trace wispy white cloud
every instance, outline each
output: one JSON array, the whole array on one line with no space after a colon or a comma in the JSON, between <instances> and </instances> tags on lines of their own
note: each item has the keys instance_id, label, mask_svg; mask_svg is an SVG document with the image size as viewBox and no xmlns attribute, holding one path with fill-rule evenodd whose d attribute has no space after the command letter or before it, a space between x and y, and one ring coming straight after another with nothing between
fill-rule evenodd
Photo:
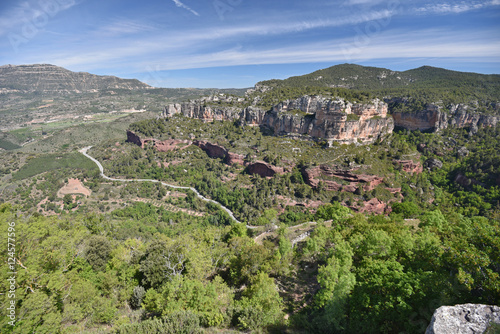
<instances>
[{"instance_id":1,"label":"wispy white cloud","mask_svg":"<svg viewBox=\"0 0 500 334\"><path fill-rule=\"evenodd\" d=\"M132 36L124 36L120 38L111 40L107 39L86 42L84 46L80 46L76 49L71 47L64 51L58 50L32 53L25 62L51 62L62 66L86 68L104 67L112 63L121 64L127 58L155 59L153 55L161 55L168 54L170 59L178 58L180 62L186 57L191 57L195 63L198 62L196 54L200 54L200 60L211 50L222 50L220 55L212 58L224 59L223 55L229 53L224 45L235 43L240 43L241 39L252 39L273 38L281 35L286 36L319 28L332 28L389 18L392 12L385 10L376 12L363 16L350 16L334 20L321 20L297 22L286 20L282 22L262 24L243 24L238 26L215 27L204 29L195 29L181 32L171 31L168 35L161 32L155 34ZM131 32L142 31L154 28L128 21L112 23L95 31L96 36L105 32L109 34L127 31ZM297 41L294 47L302 48L302 43ZM244 51L240 50L239 58L244 59ZM191 69L197 65L186 65ZM176 61L176 66L182 66Z\"/></svg>"},{"instance_id":2,"label":"wispy white cloud","mask_svg":"<svg viewBox=\"0 0 500 334\"><path fill-rule=\"evenodd\" d=\"M389 31L373 38L365 47L350 49L350 58L346 60L346 50L341 47L351 40L343 38L281 46L248 48L240 45L216 49L207 49L205 44L197 46L193 44L189 47L168 45L162 41L146 41L136 44L99 50L60 55L48 55L44 62L53 62L58 65L74 69L90 71L94 70L127 68L132 72L141 72L148 68L154 68L158 71L241 65L276 64L323 62L343 62L362 61L378 59L415 58L444 58L457 59L472 58L478 61L485 59L500 59L500 43L492 38L480 39L472 32L467 34L460 30L449 35L438 29L431 29L410 32L406 31ZM485 32L485 36L493 36L491 32Z\"/></svg>"},{"instance_id":3,"label":"wispy white cloud","mask_svg":"<svg viewBox=\"0 0 500 334\"><path fill-rule=\"evenodd\" d=\"M500 42L496 29L478 31L472 28L452 30L448 28L420 30L414 26L409 29L400 25L393 24L390 18L396 14L396 10L385 9L355 12L347 10L333 15L305 15L293 11L280 13L275 17L263 16L261 21L243 19L230 25L217 22L199 28L170 22L166 24L121 16L89 30L76 31L64 36L53 37L59 43L48 44L54 47L47 48L46 39L33 39L32 43L26 45L27 52L18 53L15 59L16 63L51 63L71 69L101 73L148 73L148 68L158 71L241 65L307 63L318 62L349 62L373 59L430 58L476 59L478 63L485 59L500 59ZM420 13L451 13L470 10L479 5L490 6L500 4L500 0L481 3L474 1L452 3L445 0L438 0L439 4L424 6ZM377 0L349 0L353 4L381 3ZM360 42L356 40L355 31L365 34ZM398 15L409 14L406 10L398 10ZM0 57L11 51L1 50ZM9 55L4 58L11 62ZM197 22L209 18L205 16Z\"/></svg>"},{"instance_id":4,"label":"wispy white cloud","mask_svg":"<svg viewBox=\"0 0 500 334\"><path fill-rule=\"evenodd\" d=\"M420 13L431 13L442 14L453 13L457 14L479 9L491 6L500 5L500 0L493 0L488 2L482 1L471 1L451 2L447 2L430 4L417 8L416 11Z\"/></svg>"},{"instance_id":5,"label":"wispy white cloud","mask_svg":"<svg viewBox=\"0 0 500 334\"><path fill-rule=\"evenodd\" d=\"M17 33L22 30L24 26L31 24L36 28L40 28L46 25L50 19L59 13L68 9L79 3L75 0L51 1L45 1L27 0L29 1L24 1L0 14L0 36L6 35L9 33Z\"/></svg>"},{"instance_id":6,"label":"wispy white cloud","mask_svg":"<svg viewBox=\"0 0 500 334\"><path fill-rule=\"evenodd\" d=\"M108 25L99 28L94 32L99 35L111 36L126 35L144 32L156 30L153 26L149 25L139 22L126 19L124 20L118 20Z\"/></svg>"},{"instance_id":7,"label":"wispy white cloud","mask_svg":"<svg viewBox=\"0 0 500 334\"><path fill-rule=\"evenodd\" d=\"M385 0L347 0L345 3L345 4L350 5L355 5L353 6L360 5L366 5L371 6L376 5L382 2L385 2Z\"/></svg>"},{"instance_id":8,"label":"wispy white cloud","mask_svg":"<svg viewBox=\"0 0 500 334\"><path fill-rule=\"evenodd\" d=\"M326 42L317 42L291 46L266 49L250 50L242 48L233 48L217 52L192 55L186 55L181 58L168 58L160 65L162 70L167 70L238 65L276 64L320 62L341 62L377 59L412 58L474 58L478 60L488 58L497 60L500 53L500 43L479 40L474 36L464 36L463 32L458 32L452 36L442 37L442 32L434 30L409 33L405 32L388 34L382 37L374 39L372 43L358 50L348 61L345 57L345 51L340 46L348 40L344 39L337 39Z\"/></svg>"},{"instance_id":9,"label":"wispy white cloud","mask_svg":"<svg viewBox=\"0 0 500 334\"><path fill-rule=\"evenodd\" d=\"M200 16L200 14L192 9L188 6L183 3L179 0L172 0L175 4L178 7L183 8L189 11L195 15L198 16Z\"/></svg>"},{"instance_id":10,"label":"wispy white cloud","mask_svg":"<svg viewBox=\"0 0 500 334\"><path fill-rule=\"evenodd\" d=\"M381 20L387 19L394 14L388 10L382 10L380 11L374 11L365 15L354 15L332 19L322 19L311 21L300 21L283 18L281 21L277 22L258 24L242 24L239 26L232 26L220 28L210 28L201 30L185 31L182 34L182 41L191 40L195 41L211 39L220 39L244 36L245 38L255 36L269 35L269 36L300 32L322 28L331 28L361 24L365 22Z\"/></svg>"}]
</instances>

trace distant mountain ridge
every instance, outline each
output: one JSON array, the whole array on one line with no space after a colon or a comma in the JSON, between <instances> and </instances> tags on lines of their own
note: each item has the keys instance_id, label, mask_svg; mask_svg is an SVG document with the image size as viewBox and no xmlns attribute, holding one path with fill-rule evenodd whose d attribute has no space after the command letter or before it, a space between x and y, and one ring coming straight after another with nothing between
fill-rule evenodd
<instances>
[{"instance_id":1,"label":"distant mountain ridge","mask_svg":"<svg viewBox=\"0 0 500 334\"><path fill-rule=\"evenodd\" d=\"M427 66L423 66L418 68L405 71L395 71L385 68L371 67L352 64L340 64L304 75L291 77L283 80L276 79L258 82L258 85L262 85L280 87L313 86L342 87L363 90L374 90L390 88L399 88L407 86L411 86L415 87L423 85L427 87L430 85L435 86L442 84L453 85L457 87L461 86L460 81L470 84L474 84L478 83L500 85L500 74L493 74L489 75L467 72L462 72Z\"/></svg>"},{"instance_id":2,"label":"distant mountain ridge","mask_svg":"<svg viewBox=\"0 0 500 334\"><path fill-rule=\"evenodd\" d=\"M123 79L118 77L105 75L97 75L84 72L73 72L61 67L49 64L34 64L30 65L8 65L0 66L0 111L1 117L0 130L8 131L23 126L29 126L33 123L60 121L65 118L73 120L84 115L124 110L138 110L157 111L161 110L166 102L178 102L198 98L202 96L222 92L227 94L244 95L246 89L222 89L174 88L158 88L150 86L136 79Z\"/></svg>"},{"instance_id":3,"label":"distant mountain ridge","mask_svg":"<svg viewBox=\"0 0 500 334\"><path fill-rule=\"evenodd\" d=\"M36 64L32 65L8 65L0 66L0 92L8 93L11 92L32 93L37 92L45 94L56 94L97 92L103 90L115 89L136 90L151 89L154 88L136 79L124 79L113 76L103 76L82 72L74 72L54 65L46 64Z\"/></svg>"}]
</instances>

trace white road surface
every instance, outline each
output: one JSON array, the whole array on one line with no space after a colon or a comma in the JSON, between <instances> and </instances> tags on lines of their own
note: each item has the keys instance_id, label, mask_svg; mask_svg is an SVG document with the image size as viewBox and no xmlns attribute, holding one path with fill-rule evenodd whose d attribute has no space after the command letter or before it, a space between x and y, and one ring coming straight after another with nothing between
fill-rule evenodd
<instances>
[{"instance_id":1,"label":"white road surface","mask_svg":"<svg viewBox=\"0 0 500 334\"><path fill-rule=\"evenodd\" d=\"M240 223L234 216L231 210L222 205L218 202L207 198L202 195L195 189L191 187L187 187L172 185L167 183L152 179L118 179L109 177L104 174L104 169L101 163L86 152L93 146L88 146L78 151L85 156L93 161L98 167L100 171L100 175L106 180L122 182L147 182L160 183L165 186L175 189L179 189L190 190L194 192L196 196L202 200L207 202L211 202L221 207L235 222ZM246 227L250 229L255 229L261 226L256 226L246 225Z\"/></svg>"}]
</instances>

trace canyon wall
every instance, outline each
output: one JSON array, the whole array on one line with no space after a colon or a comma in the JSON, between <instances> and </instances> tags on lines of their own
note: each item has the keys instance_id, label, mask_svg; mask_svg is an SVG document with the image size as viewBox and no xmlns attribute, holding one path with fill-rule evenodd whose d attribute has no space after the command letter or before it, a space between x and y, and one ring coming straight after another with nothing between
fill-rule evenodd
<instances>
[{"instance_id":1,"label":"canyon wall","mask_svg":"<svg viewBox=\"0 0 500 334\"><path fill-rule=\"evenodd\" d=\"M424 130L439 131L449 126L456 127L469 127L473 128L482 127L493 127L497 125L500 120L500 116L496 115L491 115L480 113L469 106L464 104L451 105L448 113L441 110L442 108L433 104L428 104L425 110L412 112L395 112L392 114L395 126L405 128L411 130Z\"/></svg>"},{"instance_id":2,"label":"canyon wall","mask_svg":"<svg viewBox=\"0 0 500 334\"><path fill-rule=\"evenodd\" d=\"M388 115L388 103L375 99L367 103L351 103L339 98L333 99L320 96L312 96L306 95L299 98L284 101L267 110L254 106L243 107L216 105L222 100L214 100L214 97L207 97L199 100L166 106L162 115L165 119L176 114L182 114L187 117L200 119L204 121L223 120L238 121L246 125L264 125L273 130L276 135L296 134L310 136L317 139L325 139L330 145L334 142L345 143L372 143L388 134L392 133L394 126L411 130L432 131L441 131L449 126L456 127L470 127L474 130L478 127L494 127L500 122L500 104L491 104L492 114L479 113L476 107L465 104L453 104L448 106L448 111L443 111L442 105L430 104L426 105L425 109L406 112L393 112L392 117Z\"/></svg>"},{"instance_id":3,"label":"canyon wall","mask_svg":"<svg viewBox=\"0 0 500 334\"><path fill-rule=\"evenodd\" d=\"M334 142L346 144L353 143L372 143L393 132L394 122L387 112L387 104L377 99L373 100L368 103L358 103L354 104L340 99L331 99L318 96L305 96L297 99L284 101L267 111L255 106L250 106L245 108L214 106L203 99L179 104L171 104L165 107L162 117L169 118L176 114L181 114L187 117L200 119L204 121L223 120L238 121L246 125L263 125L273 130L276 135L282 135L295 134L309 136L313 138L326 140L330 145Z\"/></svg>"}]
</instances>

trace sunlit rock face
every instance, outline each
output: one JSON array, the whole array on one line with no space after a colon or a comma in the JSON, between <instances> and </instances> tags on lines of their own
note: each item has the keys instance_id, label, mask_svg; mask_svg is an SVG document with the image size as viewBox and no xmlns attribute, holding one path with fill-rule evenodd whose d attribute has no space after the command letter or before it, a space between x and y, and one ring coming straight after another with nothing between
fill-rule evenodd
<instances>
[{"instance_id":1,"label":"sunlit rock face","mask_svg":"<svg viewBox=\"0 0 500 334\"><path fill-rule=\"evenodd\" d=\"M165 107L162 117L169 118L176 114L181 114L187 117L210 121L217 120L238 121L246 125L263 125L273 130L276 135L298 134L325 140L330 144L334 142L345 143L354 143L369 144L383 138L394 130L393 118L387 115L388 107L386 103L376 99L366 103L353 103L340 99L331 99L318 96L305 96L296 99L283 101L267 111L254 106L250 106L239 110L234 107L214 107L207 105L205 100L201 100L178 104L171 104Z\"/></svg>"}]
</instances>

